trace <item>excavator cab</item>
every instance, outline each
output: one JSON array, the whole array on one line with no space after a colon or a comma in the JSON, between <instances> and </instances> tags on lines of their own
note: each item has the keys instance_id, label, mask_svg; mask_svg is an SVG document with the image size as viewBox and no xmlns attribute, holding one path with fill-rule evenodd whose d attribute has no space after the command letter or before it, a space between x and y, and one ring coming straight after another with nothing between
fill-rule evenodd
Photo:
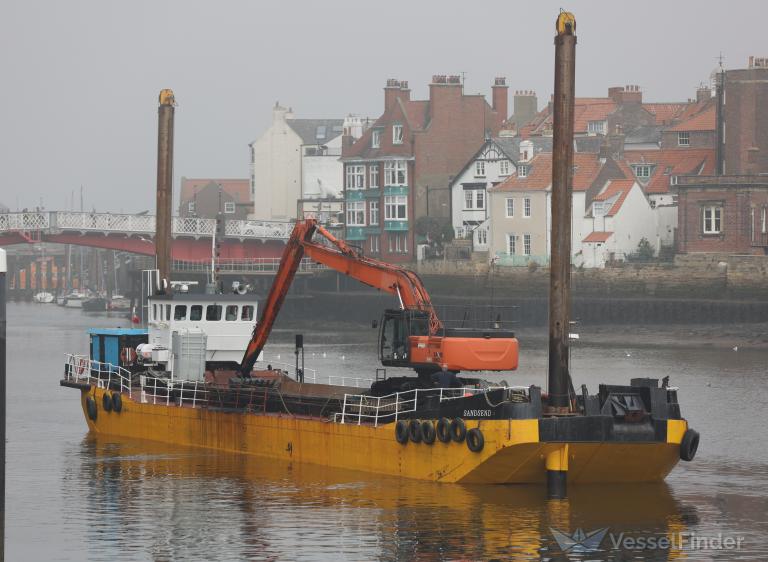
<instances>
[{"instance_id":1,"label":"excavator cab","mask_svg":"<svg viewBox=\"0 0 768 562\"><path fill-rule=\"evenodd\" d=\"M380 360L383 366L412 367L411 354L411 336L429 336L429 314L425 311L409 309L389 309L384 312L380 325L379 342Z\"/></svg>"}]
</instances>

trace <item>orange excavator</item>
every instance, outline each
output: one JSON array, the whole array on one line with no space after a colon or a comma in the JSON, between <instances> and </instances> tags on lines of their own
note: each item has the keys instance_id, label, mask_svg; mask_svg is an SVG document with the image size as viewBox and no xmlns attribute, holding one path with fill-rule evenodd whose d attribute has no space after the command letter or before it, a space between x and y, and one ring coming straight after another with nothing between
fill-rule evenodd
<instances>
[{"instance_id":1,"label":"orange excavator","mask_svg":"<svg viewBox=\"0 0 768 562\"><path fill-rule=\"evenodd\" d=\"M415 369L420 376L426 376L438 371L503 371L516 369L518 364L518 342L511 331L499 328L481 329L461 328L449 328L438 318L429 296L419 277L408 269L364 256L318 224L315 219L307 219L296 223L283 254L279 268L240 366L241 376L248 377L267 340L303 257L306 257L368 285L396 296L400 305L400 309L386 310L380 324L379 339L379 352L381 363L386 366L407 367ZM322 236L322 241L313 241L315 234Z\"/></svg>"}]
</instances>

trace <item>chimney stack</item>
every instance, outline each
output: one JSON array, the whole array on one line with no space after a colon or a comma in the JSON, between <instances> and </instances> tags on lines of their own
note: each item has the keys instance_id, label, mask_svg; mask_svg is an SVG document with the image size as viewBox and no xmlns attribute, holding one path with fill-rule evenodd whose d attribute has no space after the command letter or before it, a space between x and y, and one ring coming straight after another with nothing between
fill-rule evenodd
<instances>
[{"instance_id":1,"label":"chimney stack","mask_svg":"<svg viewBox=\"0 0 768 562\"><path fill-rule=\"evenodd\" d=\"M399 97L407 101L410 99L410 90L407 82L392 78L388 79L384 89L385 93L385 110L389 109L394 104Z\"/></svg>"},{"instance_id":2,"label":"chimney stack","mask_svg":"<svg viewBox=\"0 0 768 562\"><path fill-rule=\"evenodd\" d=\"M633 103L640 104L642 103L642 91L638 85L627 85L623 87L610 87L608 90L608 97L613 100L616 104L621 105Z\"/></svg>"},{"instance_id":3,"label":"chimney stack","mask_svg":"<svg viewBox=\"0 0 768 562\"><path fill-rule=\"evenodd\" d=\"M508 113L508 86L504 77L496 77L492 89L492 109L496 112L499 125L500 126L506 121L509 116Z\"/></svg>"}]
</instances>

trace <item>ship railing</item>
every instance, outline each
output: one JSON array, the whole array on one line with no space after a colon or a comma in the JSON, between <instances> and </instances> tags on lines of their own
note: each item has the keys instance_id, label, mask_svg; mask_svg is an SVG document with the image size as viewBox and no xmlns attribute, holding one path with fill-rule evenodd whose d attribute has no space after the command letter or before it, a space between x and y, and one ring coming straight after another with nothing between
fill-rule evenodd
<instances>
[{"instance_id":1,"label":"ship railing","mask_svg":"<svg viewBox=\"0 0 768 562\"><path fill-rule=\"evenodd\" d=\"M167 378L140 375L141 397L141 403L167 405L175 404L180 407L186 405L194 408L208 403L208 391L203 381L174 380Z\"/></svg>"},{"instance_id":2,"label":"ship railing","mask_svg":"<svg viewBox=\"0 0 768 562\"><path fill-rule=\"evenodd\" d=\"M505 390L510 401L529 401L528 387L519 387L497 386L480 388L472 387L417 389L395 393L379 397L367 395L345 394L342 406L342 411L334 414L334 421L341 423L355 423L359 425L366 423L371 423L376 427L381 423L395 422L404 415L414 412L429 399L437 399L438 403L459 398L464 398L497 390Z\"/></svg>"},{"instance_id":3,"label":"ship railing","mask_svg":"<svg viewBox=\"0 0 768 562\"><path fill-rule=\"evenodd\" d=\"M335 375L320 374L314 369L306 367L303 370L303 383L322 384L336 386L346 386L362 388L367 388L373 383L375 379L357 376ZM264 360L263 362L273 367L278 366L290 376L298 381L299 377L296 371L296 365L286 362L271 360Z\"/></svg>"},{"instance_id":4,"label":"ship railing","mask_svg":"<svg viewBox=\"0 0 768 562\"><path fill-rule=\"evenodd\" d=\"M68 354L65 366L64 379L74 382L83 382L96 385L98 388L119 389L121 393L126 393L132 398L131 379L131 372L121 367L108 363L96 361L85 355Z\"/></svg>"}]
</instances>

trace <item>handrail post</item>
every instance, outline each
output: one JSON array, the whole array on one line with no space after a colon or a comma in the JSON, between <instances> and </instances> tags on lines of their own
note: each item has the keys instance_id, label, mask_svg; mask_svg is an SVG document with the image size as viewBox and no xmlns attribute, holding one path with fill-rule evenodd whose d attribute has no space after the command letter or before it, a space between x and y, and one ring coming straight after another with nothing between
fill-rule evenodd
<instances>
[{"instance_id":1,"label":"handrail post","mask_svg":"<svg viewBox=\"0 0 768 562\"><path fill-rule=\"evenodd\" d=\"M347 395L345 392L343 405L342 412L342 418L341 423L344 424L345 422L346 407L347 401Z\"/></svg>"}]
</instances>

